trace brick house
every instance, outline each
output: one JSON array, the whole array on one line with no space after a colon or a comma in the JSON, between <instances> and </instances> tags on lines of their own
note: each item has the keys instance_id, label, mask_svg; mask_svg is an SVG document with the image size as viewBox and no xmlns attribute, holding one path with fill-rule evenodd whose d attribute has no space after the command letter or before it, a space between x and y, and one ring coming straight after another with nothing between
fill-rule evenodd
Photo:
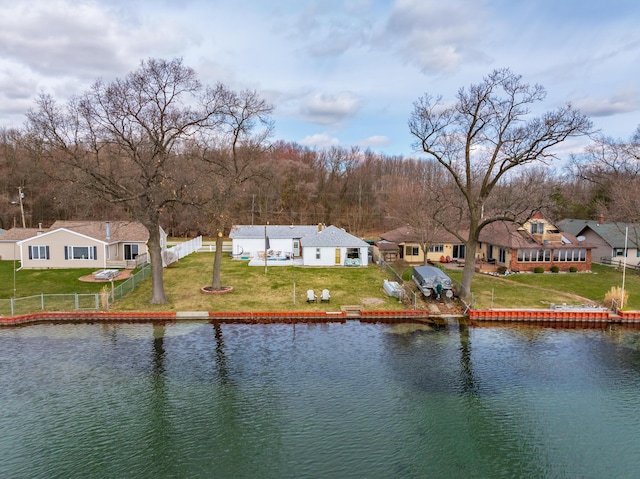
<instances>
[{"instance_id":1,"label":"brick house","mask_svg":"<svg viewBox=\"0 0 640 479\"><path fill-rule=\"evenodd\" d=\"M557 266L560 271L569 271L572 266L578 271L590 271L592 259L592 245L585 241L581 241L571 234L561 231L553 224L537 213L533 218L522 225L509 222L495 222L485 227L480 234L480 241L476 254L478 260L485 261L506 267L509 271L531 271L540 266L546 271L550 271L553 266Z\"/></svg>"}]
</instances>

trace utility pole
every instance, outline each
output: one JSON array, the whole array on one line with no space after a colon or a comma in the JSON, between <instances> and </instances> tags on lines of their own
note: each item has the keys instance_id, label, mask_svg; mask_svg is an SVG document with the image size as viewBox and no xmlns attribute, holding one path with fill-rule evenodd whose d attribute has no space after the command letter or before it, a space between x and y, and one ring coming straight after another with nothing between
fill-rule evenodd
<instances>
[{"instance_id":1,"label":"utility pole","mask_svg":"<svg viewBox=\"0 0 640 479\"><path fill-rule=\"evenodd\" d=\"M26 228L25 215L24 213L23 198L24 195L22 190L22 186L18 186L19 192L19 203L21 212L22 224L23 229Z\"/></svg>"}]
</instances>

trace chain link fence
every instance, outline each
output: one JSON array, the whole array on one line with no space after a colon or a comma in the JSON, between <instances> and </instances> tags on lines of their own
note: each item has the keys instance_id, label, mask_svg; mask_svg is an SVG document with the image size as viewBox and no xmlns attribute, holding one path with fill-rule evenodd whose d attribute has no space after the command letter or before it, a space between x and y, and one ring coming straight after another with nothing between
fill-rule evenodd
<instances>
[{"instance_id":1,"label":"chain link fence","mask_svg":"<svg viewBox=\"0 0 640 479\"><path fill-rule=\"evenodd\" d=\"M98 293L86 294L44 294L18 298L0 299L0 316L14 316L41 311L104 310L108 310L112 303L122 298L151 276L151 268L149 264L145 264L142 269L115 287L113 281L106 283L102 291Z\"/></svg>"}]
</instances>

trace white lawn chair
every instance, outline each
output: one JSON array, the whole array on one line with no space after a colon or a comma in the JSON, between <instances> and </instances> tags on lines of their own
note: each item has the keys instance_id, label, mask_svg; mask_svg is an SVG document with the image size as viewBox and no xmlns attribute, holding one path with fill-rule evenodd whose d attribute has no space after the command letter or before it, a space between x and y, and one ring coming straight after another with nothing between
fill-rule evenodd
<instances>
[{"instance_id":1,"label":"white lawn chair","mask_svg":"<svg viewBox=\"0 0 640 479\"><path fill-rule=\"evenodd\" d=\"M330 294L328 289L323 289L321 295L321 302L330 302Z\"/></svg>"},{"instance_id":2,"label":"white lawn chair","mask_svg":"<svg viewBox=\"0 0 640 479\"><path fill-rule=\"evenodd\" d=\"M317 302L317 297L314 292L313 290L308 290L307 293L307 302L309 303L313 302Z\"/></svg>"}]
</instances>

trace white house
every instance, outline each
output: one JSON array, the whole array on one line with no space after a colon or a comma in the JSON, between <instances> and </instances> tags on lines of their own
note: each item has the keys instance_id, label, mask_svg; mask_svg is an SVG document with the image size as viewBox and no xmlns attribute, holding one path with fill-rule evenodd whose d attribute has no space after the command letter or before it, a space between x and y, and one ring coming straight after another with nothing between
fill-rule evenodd
<instances>
[{"instance_id":1,"label":"white house","mask_svg":"<svg viewBox=\"0 0 640 479\"><path fill-rule=\"evenodd\" d=\"M263 257L266 251L270 257L297 258L301 256L301 239L306 236L317 232L319 227L315 225L234 225L230 233L232 241L232 255L237 258L248 259Z\"/></svg>"},{"instance_id":2,"label":"white house","mask_svg":"<svg viewBox=\"0 0 640 479\"><path fill-rule=\"evenodd\" d=\"M302 239L303 259L303 264L307 266L368 266L368 252L369 244L362 240L348 233L344 230L332 225Z\"/></svg>"},{"instance_id":3,"label":"white house","mask_svg":"<svg viewBox=\"0 0 640 479\"><path fill-rule=\"evenodd\" d=\"M325 227L321 225L256 225L237 225L232 228L230 235L232 242L232 255L239 259L254 259L267 257L272 260L302 258L302 264L306 266L366 266L368 262L368 243L334 226Z\"/></svg>"}]
</instances>

